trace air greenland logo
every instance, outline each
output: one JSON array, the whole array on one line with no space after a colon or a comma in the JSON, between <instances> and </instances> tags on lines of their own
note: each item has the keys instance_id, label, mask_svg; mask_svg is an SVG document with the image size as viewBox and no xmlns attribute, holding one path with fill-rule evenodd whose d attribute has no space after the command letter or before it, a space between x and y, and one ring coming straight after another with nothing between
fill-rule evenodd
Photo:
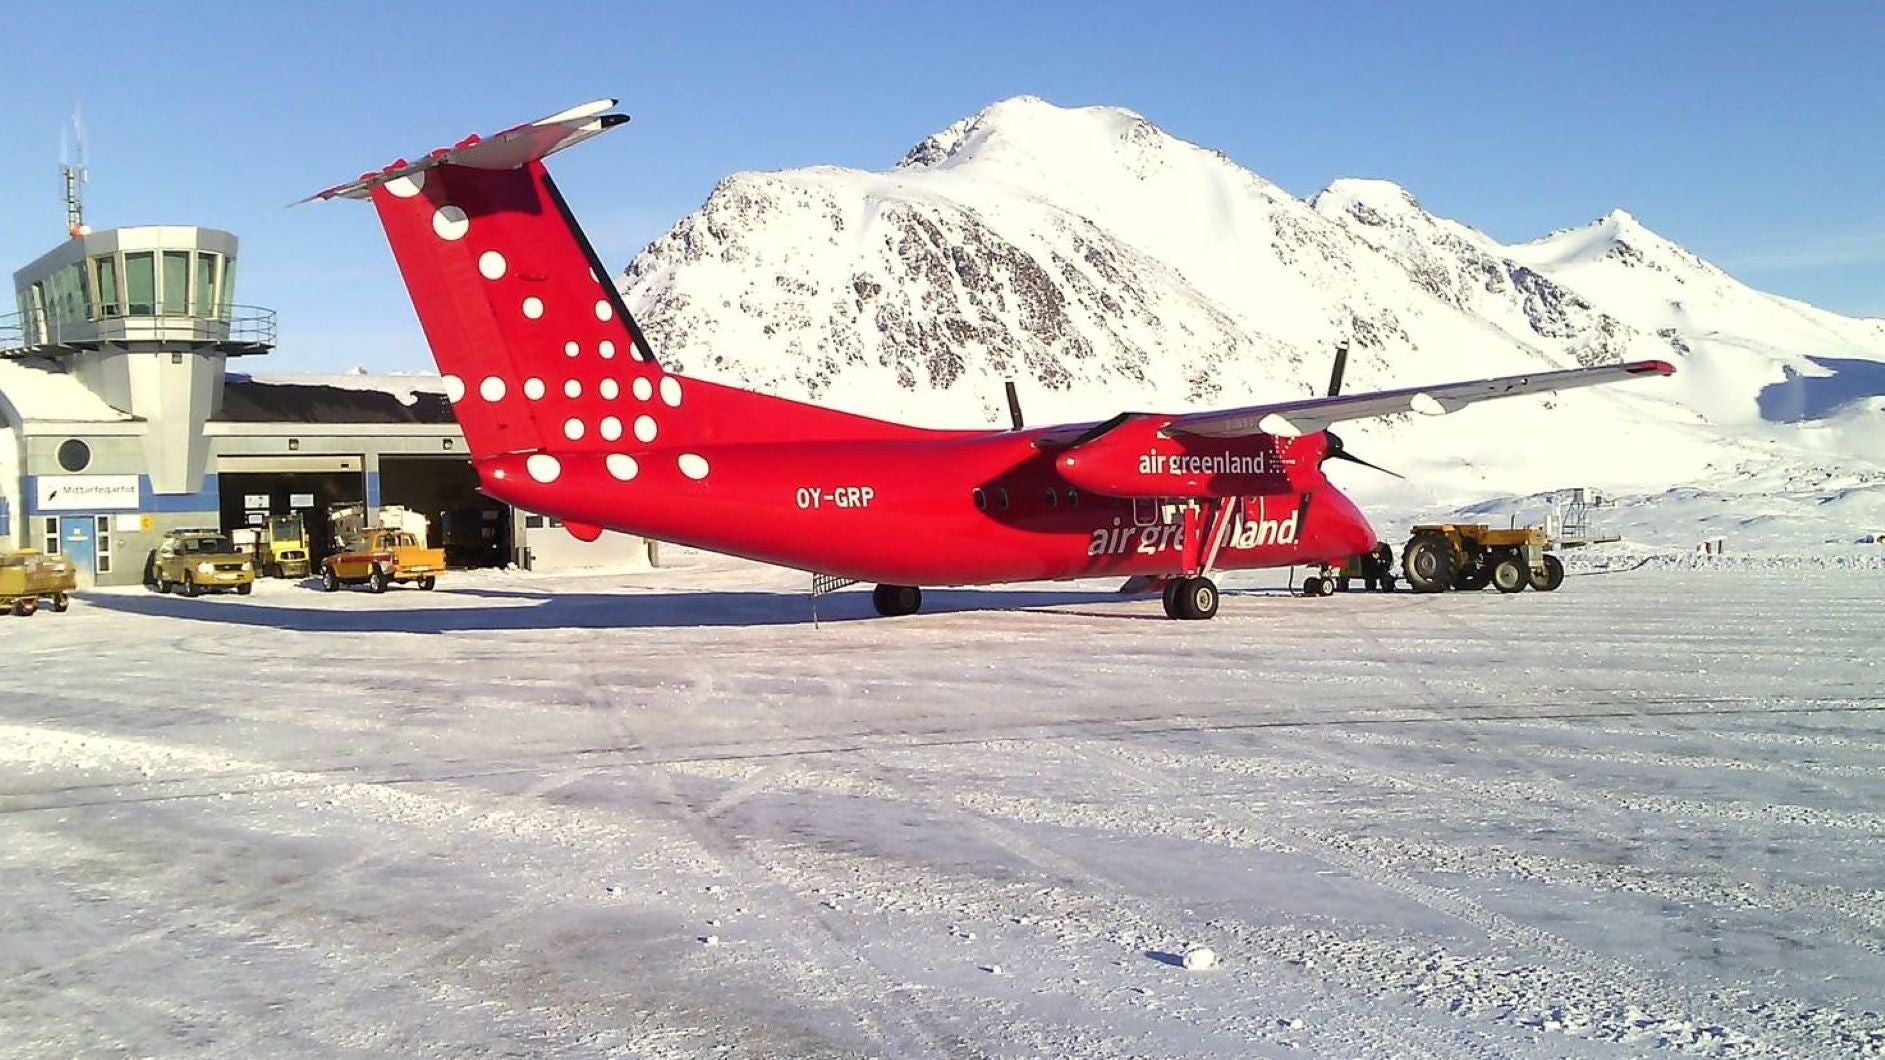
<instances>
[{"instance_id":1,"label":"air greenland logo","mask_svg":"<svg viewBox=\"0 0 1885 1060\"><path fill-rule=\"evenodd\" d=\"M1265 519L1260 514L1254 519L1244 516L1240 517L1228 543L1233 548L1242 550L1268 545L1295 545L1298 541L1300 508L1283 519Z\"/></svg>"},{"instance_id":2,"label":"air greenland logo","mask_svg":"<svg viewBox=\"0 0 1885 1060\"><path fill-rule=\"evenodd\" d=\"M1213 454L1200 454L1188 453L1164 454L1154 451L1143 454L1139 461L1139 473L1143 475L1165 475L1177 477L1192 475L1265 475L1273 472L1267 453L1242 454L1226 451Z\"/></svg>"}]
</instances>

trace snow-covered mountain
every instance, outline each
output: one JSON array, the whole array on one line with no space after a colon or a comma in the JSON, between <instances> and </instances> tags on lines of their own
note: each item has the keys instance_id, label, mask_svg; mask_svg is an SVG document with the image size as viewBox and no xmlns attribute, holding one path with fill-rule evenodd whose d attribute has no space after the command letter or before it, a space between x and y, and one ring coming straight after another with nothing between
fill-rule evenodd
<instances>
[{"instance_id":1,"label":"snow-covered mountain","mask_svg":"<svg viewBox=\"0 0 1885 1060\"><path fill-rule=\"evenodd\" d=\"M1750 289L1621 212L1526 244L1506 246L1464 224L1427 213L1408 191L1386 181L1341 180L1304 202L1218 153L1174 138L1134 113L1105 107L1066 109L1027 96L1001 102L924 139L887 173L824 167L727 177L703 205L639 255L618 281L663 361L693 374L938 427L1006 422L1002 380L1016 378L1031 422L1105 417L1123 409L1225 406L1319 392L1337 343L1351 345L1351 390L1652 357L1677 363L1676 378L1482 406L1443 418L1403 417L1343 431L1352 448L1415 477L1417 490L1344 466L1342 482L1378 499L1426 504L1572 485L1654 494L1680 484L1747 494L1848 488L1885 495L1885 320L1854 320Z\"/></svg>"}]
</instances>

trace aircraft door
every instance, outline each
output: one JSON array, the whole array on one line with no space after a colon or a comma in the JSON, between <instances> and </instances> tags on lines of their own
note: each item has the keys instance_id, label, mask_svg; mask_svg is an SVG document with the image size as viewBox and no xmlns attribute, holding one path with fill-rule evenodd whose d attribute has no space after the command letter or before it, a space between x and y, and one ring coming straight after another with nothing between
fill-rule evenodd
<instances>
[{"instance_id":1,"label":"aircraft door","mask_svg":"<svg viewBox=\"0 0 1885 1060\"><path fill-rule=\"evenodd\" d=\"M1135 497L1133 501L1133 511L1134 525L1141 527L1163 525L1172 525L1183 522L1188 505L1185 501L1169 498Z\"/></svg>"}]
</instances>

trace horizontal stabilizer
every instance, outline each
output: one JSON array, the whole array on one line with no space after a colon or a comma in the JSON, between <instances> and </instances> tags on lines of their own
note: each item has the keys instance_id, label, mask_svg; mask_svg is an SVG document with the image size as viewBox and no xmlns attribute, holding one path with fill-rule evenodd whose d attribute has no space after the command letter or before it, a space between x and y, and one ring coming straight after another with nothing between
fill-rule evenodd
<instances>
[{"instance_id":1,"label":"horizontal stabilizer","mask_svg":"<svg viewBox=\"0 0 1885 1060\"><path fill-rule=\"evenodd\" d=\"M474 134L451 147L434 150L415 163L400 159L378 172L364 174L358 179L320 191L301 202L337 198L368 199L373 188L402 178L423 183L423 171L446 163L470 169L495 170L516 169L630 121L628 114L606 113L618 101L604 98L482 138Z\"/></svg>"}]
</instances>

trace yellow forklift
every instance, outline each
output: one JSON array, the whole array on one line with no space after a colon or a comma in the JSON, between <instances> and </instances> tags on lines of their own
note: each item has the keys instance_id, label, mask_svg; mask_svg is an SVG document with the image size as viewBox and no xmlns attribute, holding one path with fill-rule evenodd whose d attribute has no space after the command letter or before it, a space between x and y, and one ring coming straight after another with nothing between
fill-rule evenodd
<instances>
[{"instance_id":1,"label":"yellow forklift","mask_svg":"<svg viewBox=\"0 0 1885 1060\"><path fill-rule=\"evenodd\" d=\"M298 579L307 577L310 572L308 542L302 517L299 513L271 516L258 529L256 567L268 577Z\"/></svg>"},{"instance_id":2,"label":"yellow forklift","mask_svg":"<svg viewBox=\"0 0 1885 1060\"><path fill-rule=\"evenodd\" d=\"M1402 555L1402 571L1409 586L1414 592L1431 593L1453 590L1477 591L1489 584L1503 593L1517 593L1529 587L1538 591L1553 592L1564 582L1564 567L1559 558L1546 552L1550 540L1545 526L1494 528L1486 524L1444 524L1416 525Z\"/></svg>"}]
</instances>

